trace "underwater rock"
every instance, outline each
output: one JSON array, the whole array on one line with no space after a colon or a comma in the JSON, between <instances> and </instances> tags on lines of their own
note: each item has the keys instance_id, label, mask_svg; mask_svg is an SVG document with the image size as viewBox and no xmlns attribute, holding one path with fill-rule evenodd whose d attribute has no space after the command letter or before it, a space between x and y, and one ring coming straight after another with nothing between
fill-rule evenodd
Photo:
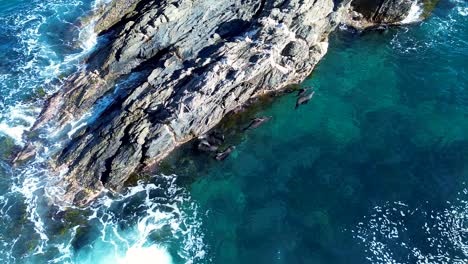
<instances>
[{"instance_id":1,"label":"underwater rock","mask_svg":"<svg viewBox=\"0 0 468 264\"><path fill-rule=\"evenodd\" d=\"M355 0L351 10L350 1L345 1L336 8L333 0L300 1L264 0L200 0L114 0L97 16L95 31L102 36L100 43L86 61L87 67L69 77L61 90L49 98L31 133L43 130L47 127L70 128L69 124L91 113L97 115L84 126L65 133L64 147L53 156L50 163L52 170L65 177L60 183L66 191L61 202L83 205L95 198L105 188L118 192L132 173L150 166L163 158L176 147L208 132L220 122L223 117L260 95L276 91L305 79L327 51L329 34L354 11L376 24L399 20L407 14L407 1L381 0L378 9L364 1ZM32 155L31 146L39 146L42 139L35 139L17 157L17 161Z\"/></svg>"}]
</instances>

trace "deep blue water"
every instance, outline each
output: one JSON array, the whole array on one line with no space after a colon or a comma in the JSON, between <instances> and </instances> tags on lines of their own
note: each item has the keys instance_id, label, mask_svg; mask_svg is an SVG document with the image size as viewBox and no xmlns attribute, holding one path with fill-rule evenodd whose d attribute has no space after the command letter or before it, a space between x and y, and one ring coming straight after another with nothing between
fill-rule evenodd
<instances>
[{"instance_id":1,"label":"deep blue water","mask_svg":"<svg viewBox=\"0 0 468 264\"><path fill-rule=\"evenodd\" d=\"M316 95L309 104L294 111L295 94L275 98L258 109L254 114L272 116L272 120L260 128L241 134L227 134L227 141L237 146L236 151L223 163L202 155L186 155L188 150L182 150L172 155L165 164L165 169L179 176L156 175L130 188L121 196L106 196L88 208L63 211L48 204L44 196L59 192L51 186L45 165L47 150L31 164L14 169L6 162L9 151L22 143L19 134L33 122L45 93L60 89L60 78L82 66L78 63L94 42L78 20L93 9L92 1L0 1L0 134L1 163L0 170L0 262L9 263L347 263L468 263L468 92L468 2L459 0L442 0L430 19L423 23L391 29L381 34L376 32L360 34L343 29L331 35L329 52L308 80L302 85L315 87ZM238 119L239 128L248 120Z\"/></svg>"}]
</instances>

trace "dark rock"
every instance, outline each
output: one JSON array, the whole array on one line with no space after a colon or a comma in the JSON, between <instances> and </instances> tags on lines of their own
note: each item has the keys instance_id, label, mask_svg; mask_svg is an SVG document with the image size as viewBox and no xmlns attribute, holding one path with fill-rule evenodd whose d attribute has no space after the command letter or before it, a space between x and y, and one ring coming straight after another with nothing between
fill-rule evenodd
<instances>
[{"instance_id":1,"label":"dark rock","mask_svg":"<svg viewBox=\"0 0 468 264\"><path fill-rule=\"evenodd\" d=\"M351 4L354 10L358 12L363 15L366 20L376 23L396 23L401 21L407 16L412 5L415 0L353 0Z\"/></svg>"}]
</instances>

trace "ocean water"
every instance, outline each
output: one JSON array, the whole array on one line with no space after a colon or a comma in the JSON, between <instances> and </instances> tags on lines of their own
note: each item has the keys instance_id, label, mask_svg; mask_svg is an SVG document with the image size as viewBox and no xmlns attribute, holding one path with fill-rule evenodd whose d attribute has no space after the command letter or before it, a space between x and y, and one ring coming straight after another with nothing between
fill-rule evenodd
<instances>
[{"instance_id":1,"label":"ocean water","mask_svg":"<svg viewBox=\"0 0 468 264\"><path fill-rule=\"evenodd\" d=\"M310 103L294 111L295 94L267 99L244 116L226 124L227 144L237 145L234 153L222 163L193 152L190 145L174 153L163 164L161 173L140 179L121 194L106 194L87 208L59 208L49 203L47 197L61 195L47 171L46 162L53 145L41 150L33 161L17 168L10 167L9 154L23 145L22 133L32 125L45 97L60 88L63 77L85 65L79 62L99 41L92 33L91 24L79 20L105 1L77 0L0 0L0 172L0 263L379 263L468 263L468 26L468 2L460 0L442 0L430 18L422 23L361 34L343 27L331 36L329 52L308 80L300 85L314 87L316 94ZM265 126L243 133L238 132L253 115L273 117Z\"/></svg>"}]
</instances>

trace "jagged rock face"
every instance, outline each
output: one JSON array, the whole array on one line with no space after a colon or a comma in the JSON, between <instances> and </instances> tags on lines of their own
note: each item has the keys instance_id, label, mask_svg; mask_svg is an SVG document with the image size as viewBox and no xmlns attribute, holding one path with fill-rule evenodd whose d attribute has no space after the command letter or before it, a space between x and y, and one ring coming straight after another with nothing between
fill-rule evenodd
<instances>
[{"instance_id":1,"label":"jagged rock face","mask_svg":"<svg viewBox=\"0 0 468 264\"><path fill-rule=\"evenodd\" d=\"M98 20L95 26L95 32L100 33L109 29L116 24L122 21L127 21L133 17L138 15L139 10L145 1L133 0L115 0L110 3L110 6L106 8L100 17L98 17Z\"/></svg>"},{"instance_id":2,"label":"jagged rock face","mask_svg":"<svg viewBox=\"0 0 468 264\"><path fill-rule=\"evenodd\" d=\"M363 15L364 19L371 22L378 23L396 23L402 21L407 15L414 1L415 0L353 0L351 4L354 10L355 11Z\"/></svg>"},{"instance_id":3,"label":"jagged rock face","mask_svg":"<svg viewBox=\"0 0 468 264\"><path fill-rule=\"evenodd\" d=\"M161 158L177 146L210 130L228 113L254 96L299 82L306 78L328 49L327 36L334 28L338 19L332 0L300 1L211 0L147 1L115 1L99 20L97 28L109 41L97 50L87 61L89 65L87 70L70 77L65 87L50 99L34 129L40 129L46 123L53 123L58 126L64 125L90 111L106 97L111 97L112 102L93 123L74 133L73 138L53 161L55 169L69 167L63 183L67 189L65 200L80 204L85 203L104 187L118 190L132 173L139 168ZM122 80L134 79L132 83L122 84ZM129 6L132 11L124 12Z\"/></svg>"},{"instance_id":4,"label":"jagged rock face","mask_svg":"<svg viewBox=\"0 0 468 264\"><path fill-rule=\"evenodd\" d=\"M346 8L334 8L333 0L158 0L115 0L97 20L96 31L107 39L87 60L87 69L70 76L63 88L49 99L33 130L40 130L47 125L61 127L61 134L68 134L70 138L52 160L51 165L56 171L68 168L61 185L66 191L62 201L85 205L104 188L118 190L133 172L162 158L179 145L205 133L218 124L225 115L251 98L304 80L327 51L327 36L336 26ZM98 113L87 125L77 129L71 126L70 122L94 111ZM28 156L31 148L20 156Z\"/></svg>"}]
</instances>

